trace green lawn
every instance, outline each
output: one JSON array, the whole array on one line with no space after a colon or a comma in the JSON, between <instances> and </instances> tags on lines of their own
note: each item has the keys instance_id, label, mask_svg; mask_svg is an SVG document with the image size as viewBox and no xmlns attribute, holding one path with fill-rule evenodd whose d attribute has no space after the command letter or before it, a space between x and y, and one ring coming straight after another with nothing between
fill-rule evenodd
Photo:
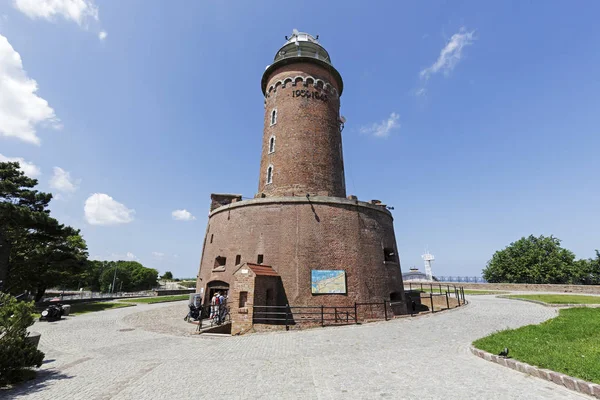
<instances>
[{"instance_id":1,"label":"green lawn","mask_svg":"<svg viewBox=\"0 0 600 400\"><path fill-rule=\"evenodd\" d=\"M511 298L516 298L539 301L550 304L600 304L600 296L571 295L555 294L528 294L526 295L511 295L506 297Z\"/></svg>"},{"instance_id":2,"label":"green lawn","mask_svg":"<svg viewBox=\"0 0 600 400\"><path fill-rule=\"evenodd\" d=\"M475 347L493 354L497 354L505 347L509 347L509 357L529 364L559 372L582 379L600 384L600 308L572 308L560 310L558 317L537 325L531 325L512 330L502 331L478 340L473 343Z\"/></svg>"},{"instance_id":3,"label":"green lawn","mask_svg":"<svg viewBox=\"0 0 600 400\"><path fill-rule=\"evenodd\" d=\"M165 302L178 301L185 300L189 299L189 294L184 295L162 296L143 298L136 299L118 300L121 301L131 303L144 303L151 304Z\"/></svg>"}]
</instances>

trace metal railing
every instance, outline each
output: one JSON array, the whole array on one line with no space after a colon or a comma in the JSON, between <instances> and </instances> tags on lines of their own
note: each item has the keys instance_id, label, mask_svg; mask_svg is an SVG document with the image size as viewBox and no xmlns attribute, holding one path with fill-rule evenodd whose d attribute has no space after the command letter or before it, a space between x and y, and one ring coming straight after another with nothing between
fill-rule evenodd
<instances>
[{"instance_id":1,"label":"metal railing","mask_svg":"<svg viewBox=\"0 0 600 400\"><path fill-rule=\"evenodd\" d=\"M488 283L483 277L473 276L435 276L435 279L440 282L447 282L468 283Z\"/></svg>"},{"instance_id":2,"label":"metal railing","mask_svg":"<svg viewBox=\"0 0 600 400\"><path fill-rule=\"evenodd\" d=\"M311 324L319 324L323 327L327 326L340 325L358 324L363 321L376 320L389 320L397 314L393 311L399 306L403 308L407 304L403 302L393 302L385 300L381 302L355 302L353 306L329 306L325 305L311 306L293 306L289 305L279 306L253 306L253 323L276 325L284 325L287 331L293 326L306 323Z\"/></svg>"},{"instance_id":3,"label":"metal railing","mask_svg":"<svg viewBox=\"0 0 600 400\"><path fill-rule=\"evenodd\" d=\"M433 298L436 296L445 296L446 300L447 309L451 308L450 305L450 298L454 297L456 299L458 308L466 303L464 291L464 287L457 287L453 285L444 285L440 283L435 284L433 283L419 283L414 284L409 281L409 292L418 291L425 293L429 293L429 298L431 307L430 311L434 314L435 310ZM411 311L411 315L415 313L415 303L411 298L411 303L409 309ZM419 295L420 300L424 298Z\"/></svg>"},{"instance_id":4,"label":"metal railing","mask_svg":"<svg viewBox=\"0 0 600 400\"><path fill-rule=\"evenodd\" d=\"M106 293L100 292L83 291L79 292L68 292L64 294L56 292L51 292L40 301L42 302L46 302L54 298L60 298L61 301L76 300L80 300L85 299L89 300L102 299L125 298L138 297L149 297L154 295L153 291L126 292Z\"/></svg>"}]
</instances>

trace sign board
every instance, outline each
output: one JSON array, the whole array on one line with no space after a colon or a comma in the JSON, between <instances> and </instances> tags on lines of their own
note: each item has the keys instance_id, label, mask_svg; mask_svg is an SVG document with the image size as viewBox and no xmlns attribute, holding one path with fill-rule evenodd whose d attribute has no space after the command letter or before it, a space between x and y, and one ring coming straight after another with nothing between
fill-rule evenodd
<instances>
[{"instance_id":1,"label":"sign board","mask_svg":"<svg viewBox=\"0 0 600 400\"><path fill-rule=\"evenodd\" d=\"M345 270L311 270L311 290L312 294L347 294L346 285L346 277Z\"/></svg>"}]
</instances>

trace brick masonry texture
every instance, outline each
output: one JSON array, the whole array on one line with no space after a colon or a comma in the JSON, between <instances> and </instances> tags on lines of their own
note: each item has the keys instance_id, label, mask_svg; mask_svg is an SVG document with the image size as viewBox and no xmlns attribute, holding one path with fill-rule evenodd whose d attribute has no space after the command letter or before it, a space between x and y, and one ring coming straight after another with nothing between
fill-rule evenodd
<instances>
[{"instance_id":1,"label":"brick masonry texture","mask_svg":"<svg viewBox=\"0 0 600 400\"><path fill-rule=\"evenodd\" d=\"M369 204L346 198L340 116L341 76L328 64L307 58L288 58L283 62L275 62L265 71L261 85L266 91L264 101L264 126L258 190L254 200L241 201L241 196L233 194L212 194L211 207L198 275L197 290L205 293L205 303L209 300L211 289L228 287L232 300L239 301L239 291L246 287L253 291L252 302L254 306L268 305L317 306L354 306L355 302L381 303L394 299L394 313L406 313L405 298L392 216L383 204ZM311 270L345 270L347 294L312 295L311 290ZM259 278L250 284L245 276L237 285L233 274L244 262L270 265L279 275L278 279ZM231 317L241 322L233 327L236 333L247 330L251 315L251 305L246 316L244 310L235 310ZM270 300L265 299L268 288Z\"/></svg>"},{"instance_id":2,"label":"brick masonry texture","mask_svg":"<svg viewBox=\"0 0 600 400\"><path fill-rule=\"evenodd\" d=\"M404 292L399 262L384 262L384 247L397 251L391 214L385 210L379 211L373 206L361 206L348 201L327 203L325 198L320 198L319 202L292 203L282 200L257 199L249 201L248 206L225 207L210 214L207 235L213 241L207 240L201 262L198 287L206 290L210 281L221 281L233 284L232 274L240 267L234 265L237 255L241 255L241 262L256 262L259 254L263 254L263 264L271 266L281 276L287 301L290 305L352 305L356 302L378 302L389 300L392 293L400 293L400 299L404 301ZM342 269L346 271L348 295L311 295L311 269ZM215 260L217 256L226 257L227 263L223 271L214 271Z\"/></svg>"},{"instance_id":3,"label":"brick masonry texture","mask_svg":"<svg viewBox=\"0 0 600 400\"><path fill-rule=\"evenodd\" d=\"M568 389L588 395L592 395L600 400L600 385L594 383L588 382L557 372L544 369L511 359L507 359L496 356L471 346L470 351L475 355L486 360L502 365L523 373L552 382L558 385L566 387Z\"/></svg>"},{"instance_id":4,"label":"brick masonry texture","mask_svg":"<svg viewBox=\"0 0 600 400\"><path fill-rule=\"evenodd\" d=\"M338 197L346 197L341 136L339 120L340 99L322 88L309 83L306 87L300 80L297 84L288 83L285 87L280 86L267 97L265 103L264 129L258 191L268 196L301 195L305 194ZM269 85L286 77L309 76L323 80L337 87L333 75L324 68L310 63L296 63L275 69L269 80ZM303 97L293 97L296 90L307 90L328 96L326 100ZM272 184L267 184L267 167L273 166ZM275 152L269 153L269 144L271 137L275 137ZM277 109L277 122L271 126L271 112Z\"/></svg>"}]
</instances>

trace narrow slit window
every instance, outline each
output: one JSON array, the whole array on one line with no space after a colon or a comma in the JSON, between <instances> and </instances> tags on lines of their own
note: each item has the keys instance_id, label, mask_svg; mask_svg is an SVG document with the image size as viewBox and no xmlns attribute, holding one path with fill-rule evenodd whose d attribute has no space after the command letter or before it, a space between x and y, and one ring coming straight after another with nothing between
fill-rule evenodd
<instances>
[{"instance_id":1,"label":"narrow slit window","mask_svg":"<svg viewBox=\"0 0 600 400\"><path fill-rule=\"evenodd\" d=\"M272 136L269 141L269 153L273 153L275 149L275 138L276 137Z\"/></svg>"},{"instance_id":2,"label":"narrow slit window","mask_svg":"<svg viewBox=\"0 0 600 400\"><path fill-rule=\"evenodd\" d=\"M271 113L271 120L270 125L272 125L276 124L277 120L277 109L273 109Z\"/></svg>"},{"instance_id":3,"label":"narrow slit window","mask_svg":"<svg viewBox=\"0 0 600 400\"><path fill-rule=\"evenodd\" d=\"M274 166L270 165L267 170L267 184L271 184L272 183L273 173L273 167Z\"/></svg>"},{"instance_id":4,"label":"narrow slit window","mask_svg":"<svg viewBox=\"0 0 600 400\"><path fill-rule=\"evenodd\" d=\"M257 258L257 264L262 264L263 262L264 257L263 254L259 254Z\"/></svg>"},{"instance_id":5,"label":"narrow slit window","mask_svg":"<svg viewBox=\"0 0 600 400\"><path fill-rule=\"evenodd\" d=\"M211 234L210 241L211 245L213 242L214 234Z\"/></svg>"},{"instance_id":6,"label":"narrow slit window","mask_svg":"<svg viewBox=\"0 0 600 400\"><path fill-rule=\"evenodd\" d=\"M236 260L235 265L239 265L241 262L241 255L236 255Z\"/></svg>"}]
</instances>

